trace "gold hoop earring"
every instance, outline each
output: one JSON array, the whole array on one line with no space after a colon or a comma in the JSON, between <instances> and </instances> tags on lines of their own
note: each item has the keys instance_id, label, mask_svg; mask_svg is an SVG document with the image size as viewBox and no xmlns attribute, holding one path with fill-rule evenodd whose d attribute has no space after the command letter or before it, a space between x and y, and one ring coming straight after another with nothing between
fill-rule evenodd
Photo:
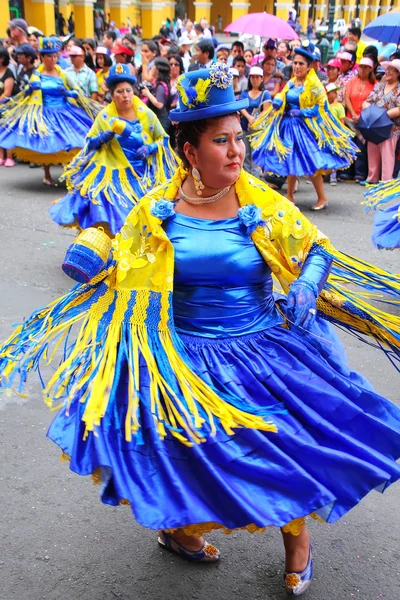
<instances>
[{"instance_id":1,"label":"gold hoop earring","mask_svg":"<svg viewBox=\"0 0 400 600\"><path fill-rule=\"evenodd\" d=\"M200 173L196 167L192 167L192 174L197 195L200 196L202 195L202 191L205 187L201 179Z\"/></svg>"}]
</instances>

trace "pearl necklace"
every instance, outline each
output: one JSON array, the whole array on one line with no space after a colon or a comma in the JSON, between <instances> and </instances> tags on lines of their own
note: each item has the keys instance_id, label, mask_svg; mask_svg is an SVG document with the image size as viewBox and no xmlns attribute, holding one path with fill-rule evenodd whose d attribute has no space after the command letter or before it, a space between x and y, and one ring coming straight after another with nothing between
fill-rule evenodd
<instances>
[{"instance_id":1,"label":"pearl necklace","mask_svg":"<svg viewBox=\"0 0 400 600\"><path fill-rule=\"evenodd\" d=\"M226 195L230 190L232 186L229 186L223 189L214 195L209 197L203 198L193 198L186 195L183 191L181 185L178 192L179 198L190 204L194 205L198 205L207 204L215 202Z\"/></svg>"}]
</instances>

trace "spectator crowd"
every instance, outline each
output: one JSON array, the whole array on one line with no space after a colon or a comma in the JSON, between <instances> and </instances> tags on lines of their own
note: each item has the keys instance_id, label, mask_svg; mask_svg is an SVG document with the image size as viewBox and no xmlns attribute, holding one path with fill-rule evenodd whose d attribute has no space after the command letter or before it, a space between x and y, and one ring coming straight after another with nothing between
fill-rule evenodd
<instances>
[{"instance_id":1,"label":"spectator crowd","mask_svg":"<svg viewBox=\"0 0 400 600\"><path fill-rule=\"evenodd\" d=\"M315 59L312 65L318 77L325 87L330 110L343 123L353 131L355 142L360 150L357 159L350 169L330 175L332 186L342 179L353 179L359 183L371 183L396 176L399 170L400 110L400 52L395 44L378 43L370 44L362 40L360 23L350 26L344 36L336 35L331 49L336 54L327 61L322 61L321 44L315 42L315 26L310 22L302 40L289 40L267 39L260 48L246 47L242 41L219 43L215 37L215 29L205 20L195 24L190 20L173 19L163 23L159 35L141 41L139 48L135 34L140 35L140 28L122 23L119 29L113 21L107 23L102 13L95 14L95 38L78 39L74 35L73 13L68 23L60 17L58 24L58 39L63 42L62 50L57 53L58 64L63 70L72 87L79 87L83 95L106 105L112 100L105 81L112 65L118 63L129 66L131 74L137 78L135 93L156 115L167 133L174 139L174 125L169 118L169 111L177 105L177 80L182 73L209 67L215 60L229 65L233 78L236 99L249 98L249 108L242 111L242 126L247 137L255 120L292 77L293 51L301 45L309 49ZM37 28L29 26L25 19L15 18L9 22L8 37L0 42L0 102L4 102L24 89L40 62L40 38L44 35ZM379 144L366 142L357 126L362 110L371 105L375 105L386 110L393 123L390 138ZM11 152L5 152L0 163L6 166L14 166ZM247 152L246 168L252 171L251 149L246 137ZM263 174L270 184L279 187L283 184L279 179ZM288 20L297 25L296 15L291 14ZM222 29L222 23L218 19L217 28Z\"/></svg>"}]
</instances>

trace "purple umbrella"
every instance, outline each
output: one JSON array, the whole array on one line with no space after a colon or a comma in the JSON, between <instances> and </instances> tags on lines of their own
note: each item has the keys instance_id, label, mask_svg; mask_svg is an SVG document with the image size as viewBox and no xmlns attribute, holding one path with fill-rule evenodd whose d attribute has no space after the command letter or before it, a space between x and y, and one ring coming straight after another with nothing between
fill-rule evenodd
<instances>
[{"instance_id":1,"label":"purple umbrella","mask_svg":"<svg viewBox=\"0 0 400 600\"><path fill-rule=\"evenodd\" d=\"M282 19L268 13L264 12L262 13L251 13L238 18L224 29L226 32L251 34L266 38L275 38L287 40L292 39L299 39L298 35L290 25Z\"/></svg>"}]
</instances>

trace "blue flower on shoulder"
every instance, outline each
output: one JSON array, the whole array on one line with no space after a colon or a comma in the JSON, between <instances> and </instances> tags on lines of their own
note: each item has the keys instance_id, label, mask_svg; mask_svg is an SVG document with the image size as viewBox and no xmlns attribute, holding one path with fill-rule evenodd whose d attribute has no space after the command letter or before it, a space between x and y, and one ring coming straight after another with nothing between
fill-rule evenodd
<instances>
[{"instance_id":1,"label":"blue flower on shoulder","mask_svg":"<svg viewBox=\"0 0 400 600\"><path fill-rule=\"evenodd\" d=\"M262 213L261 208L253 204L248 204L238 210L238 216L240 220L246 227L249 235L255 231L258 226L264 226L265 224L262 218Z\"/></svg>"},{"instance_id":2,"label":"blue flower on shoulder","mask_svg":"<svg viewBox=\"0 0 400 600\"><path fill-rule=\"evenodd\" d=\"M164 220L170 217L175 214L175 206L172 201L166 200L161 199L161 200L153 202L150 211L153 216L162 220Z\"/></svg>"}]
</instances>

